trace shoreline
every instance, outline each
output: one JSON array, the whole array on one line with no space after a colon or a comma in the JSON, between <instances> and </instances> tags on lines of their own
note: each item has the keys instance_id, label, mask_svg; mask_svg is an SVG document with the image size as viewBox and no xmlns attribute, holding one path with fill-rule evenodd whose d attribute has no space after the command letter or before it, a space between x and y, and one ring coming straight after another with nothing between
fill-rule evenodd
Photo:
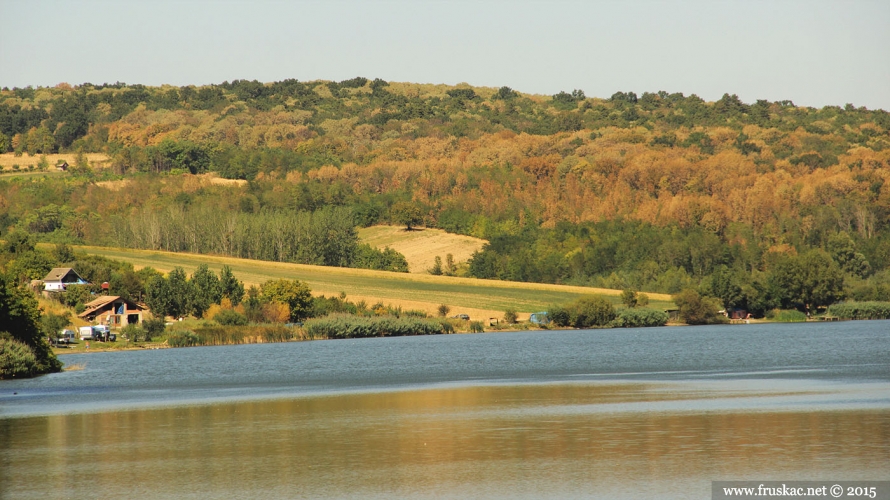
<instances>
[{"instance_id":1,"label":"shoreline","mask_svg":"<svg viewBox=\"0 0 890 500\"><path fill-rule=\"evenodd\" d=\"M137 344L129 346L99 346L91 345L90 349L81 348L81 343L74 348L64 348L52 347L53 353L57 356L63 356L67 355L131 351L173 349L192 347L209 347L227 345L241 345L267 343L279 343L300 342L318 340L350 340L348 339L339 339L321 338L317 339L296 338L285 341L249 342L184 346L170 346L155 342L147 343L143 345ZM482 333L486 334L508 332L546 331L583 330L567 327L554 327L552 328L540 328L534 329L530 328L518 329L494 329L481 332L460 331L444 335L454 335L476 333ZM811 320L800 322L781 322L764 319L752 319L745 321L726 323L721 326L739 326L762 324L790 324L794 323L807 324L819 324L825 321ZM665 328L691 326L684 323L669 323L661 327L645 327L648 328ZM621 330L627 328L592 328L591 330ZM722 325L699 325L703 326L720 326ZM838 320L842 321L858 321L856 320Z\"/></svg>"}]
</instances>

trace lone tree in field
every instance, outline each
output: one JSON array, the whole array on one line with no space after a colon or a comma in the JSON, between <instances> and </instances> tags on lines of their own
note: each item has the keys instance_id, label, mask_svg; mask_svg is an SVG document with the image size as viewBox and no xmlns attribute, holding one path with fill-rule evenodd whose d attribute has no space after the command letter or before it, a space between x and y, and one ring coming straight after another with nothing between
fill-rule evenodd
<instances>
[{"instance_id":1,"label":"lone tree in field","mask_svg":"<svg viewBox=\"0 0 890 500\"><path fill-rule=\"evenodd\" d=\"M405 226L408 231L412 230L412 227L421 224L423 220L422 212L416 204L409 202L399 202L392 205L391 214L392 221Z\"/></svg>"}]
</instances>

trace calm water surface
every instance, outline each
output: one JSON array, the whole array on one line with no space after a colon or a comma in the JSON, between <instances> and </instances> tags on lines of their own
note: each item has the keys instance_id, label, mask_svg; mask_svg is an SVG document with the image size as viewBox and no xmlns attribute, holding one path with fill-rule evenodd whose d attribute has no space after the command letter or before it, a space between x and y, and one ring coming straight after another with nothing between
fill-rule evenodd
<instances>
[{"instance_id":1,"label":"calm water surface","mask_svg":"<svg viewBox=\"0 0 890 500\"><path fill-rule=\"evenodd\" d=\"M0 382L0 498L320 498L709 498L711 480L890 480L890 321L823 324L763 325L584 331L529 332L332 341L65 355L65 364L85 364L85 369L27 380Z\"/></svg>"}]
</instances>

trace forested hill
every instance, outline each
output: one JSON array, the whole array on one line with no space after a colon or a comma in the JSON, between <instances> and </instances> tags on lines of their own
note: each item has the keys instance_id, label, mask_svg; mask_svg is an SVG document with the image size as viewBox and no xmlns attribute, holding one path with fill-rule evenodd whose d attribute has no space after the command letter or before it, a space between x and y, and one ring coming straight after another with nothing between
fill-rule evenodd
<instances>
[{"instance_id":1,"label":"forested hill","mask_svg":"<svg viewBox=\"0 0 890 500\"><path fill-rule=\"evenodd\" d=\"M795 106L791 101L745 103L729 93L715 103L677 93L618 92L608 98L588 98L579 90L548 96L522 94L509 88L404 84L357 78L340 82L234 82L202 87L149 87L123 84L4 90L0 93L0 149L28 156L63 151L104 152L112 159L109 171L93 171L83 160L67 175L35 180L0 180L0 223L42 235L43 239L252 255L273 255L282 260L305 260L298 229L285 229L295 212L336 222L347 216L331 207L345 208L359 225L400 220L415 214L427 225L487 239L492 243L472 260L468 273L481 277L583 284L671 292L693 286L756 310L774 306L817 305L851 295L861 298L890 298L890 114L847 104L816 109ZM214 184L192 175L208 172L249 182L242 186ZM323 263L351 265L347 254ZM257 249L252 235L273 234ZM819 298L805 294L816 287L824 292Z\"/></svg>"}]
</instances>

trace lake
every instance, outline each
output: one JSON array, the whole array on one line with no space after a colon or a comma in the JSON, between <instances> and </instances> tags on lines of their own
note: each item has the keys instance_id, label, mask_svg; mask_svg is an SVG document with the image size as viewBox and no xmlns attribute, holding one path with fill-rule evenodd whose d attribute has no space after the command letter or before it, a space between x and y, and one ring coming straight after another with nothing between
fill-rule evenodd
<instances>
[{"instance_id":1,"label":"lake","mask_svg":"<svg viewBox=\"0 0 890 500\"><path fill-rule=\"evenodd\" d=\"M0 381L0 498L393 498L710 498L711 480L886 480L890 475L890 320L815 324L770 324L640 329L518 332L324 341L64 355L65 364L84 364L84 369L26 380Z\"/></svg>"}]
</instances>

